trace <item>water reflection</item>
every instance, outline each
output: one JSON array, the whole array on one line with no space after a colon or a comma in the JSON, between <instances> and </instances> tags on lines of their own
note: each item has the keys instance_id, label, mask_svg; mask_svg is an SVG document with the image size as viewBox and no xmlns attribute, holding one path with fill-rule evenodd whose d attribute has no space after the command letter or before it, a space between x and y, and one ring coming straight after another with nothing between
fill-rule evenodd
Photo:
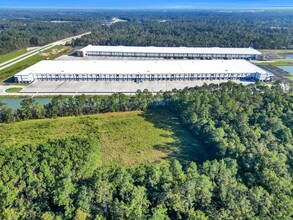
<instances>
[{"instance_id":1,"label":"water reflection","mask_svg":"<svg viewBox=\"0 0 293 220\"><path fill-rule=\"evenodd\" d=\"M23 99L26 99L24 98L0 98L0 101L6 104L8 108L16 109L20 107L20 104ZM40 103L44 105L49 103L52 99L50 98L35 98L33 99Z\"/></svg>"}]
</instances>

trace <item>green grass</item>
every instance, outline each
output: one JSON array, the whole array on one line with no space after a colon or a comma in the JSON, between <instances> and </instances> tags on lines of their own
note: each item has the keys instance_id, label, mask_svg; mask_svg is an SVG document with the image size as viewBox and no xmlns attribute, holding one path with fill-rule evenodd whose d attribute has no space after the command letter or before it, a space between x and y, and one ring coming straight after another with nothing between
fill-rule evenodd
<instances>
[{"instance_id":1,"label":"green grass","mask_svg":"<svg viewBox=\"0 0 293 220\"><path fill-rule=\"evenodd\" d=\"M9 88L5 90L5 92L10 93L17 93L21 91L23 89L21 88Z\"/></svg>"},{"instance_id":2,"label":"green grass","mask_svg":"<svg viewBox=\"0 0 293 220\"><path fill-rule=\"evenodd\" d=\"M267 61L257 62L257 64L266 64L274 66L293 66L293 59L283 59L281 60L271 61Z\"/></svg>"},{"instance_id":3,"label":"green grass","mask_svg":"<svg viewBox=\"0 0 293 220\"><path fill-rule=\"evenodd\" d=\"M55 119L47 119L27 121L10 124L0 124L0 142L3 147L17 146L19 147L25 144L39 144L45 142L50 139L53 140L72 136L89 137L94 138L99 140L101 144L101 162L108 165L129 166L134 166L146 162L158 162L176 158L183 163L192 160L200 162L209 159L206 149L192 134L181 125L176 117L166 110L162 110L157 113L152 111L144 112L137 111L133 112L115 113L101 114L89 116L71 117L66 117Z\"/></svg>"},{"instance_id":4,"label":"green grass","mask_svg":"<svg viewBox=\"0 0 293 220\"><path fill-rule=\"evenodd\" d=\"M2 82L8 78L9 78L19 72L40 61L45 59L45 58L39 55L35 55L31 57L29 57L29 58L7 68L1 71L0 76L0 82Z\"/></svg>"},{"instance_id":5,"label":"green grass","mask_svg":"<svg viewBox=\"0 0 293 220\"><path fill-rule=\"evenodd\" d=\"M18 50L8 54L2 55L0 57L0 63L2 63L14 58L23 54L27 52L27 50L25 49L21 49L23 50Z\"/></svg>"},{"instance_id":6,"label":"green grass","mask_svg":"<svg viewBox=\"0 0 293 220\"><path fill-rule=\"evenodd\" d=\"M33 98L31 97L36 98L53 98L57 96L55 95L25 95L21 94L13 95L9 94L11 95L0 95L0 99L3 98ZM70 98L68 97L73 97L73 95L61 95L64 97ZM28 85L27 83L26 86Z\"/></svg>"},{"instance_id":7,"label":"green grass","mask_svg":"<svg viewBox=\"0 0 293 220\"><path fill-rule=\"evenodd\" d=\"M271 49L267 49L265 50L258 50L261 52L268 52L280 54L289 54L293 53L293 50L291 49L277 50Z\"/></svg>"},{"instance_id":8,"label":"green grass","mask_svg":"<svg viewBox=\"0 0 293 220\"><path fill-rule=\"evenodd\" d=\"M53 51L51 50L63 47L61 48L65 48L65 50L60 53L48 56L49 57L42 56L40 55L41 53L33 56L16 64L1 71L0 72L0 82L2 82L7 79L11 77L17 73L25 69L38 62L42 60L49 59L54 59L62 55L66 54L66 52L71 48L69 47L61 46L57 46L47 50L47 52ZM43 53L45 52L41 52Z\"/></svg>"}]
</instances>

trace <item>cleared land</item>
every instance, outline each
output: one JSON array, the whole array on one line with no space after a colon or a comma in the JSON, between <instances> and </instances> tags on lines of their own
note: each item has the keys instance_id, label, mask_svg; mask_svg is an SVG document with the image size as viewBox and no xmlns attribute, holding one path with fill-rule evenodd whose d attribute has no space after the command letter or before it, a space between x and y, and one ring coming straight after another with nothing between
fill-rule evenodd
<instances>
[{"instance_id":1,"label":"cleared land","mask_svg":"<svg viewBox=\"0 0 293 220\"><path fill-rule=\"evenodd\" d=\"M51 139L51 140L63 138L71 136L90 137L97 138L101 144L101 163L109 165L137 165L144 162L156 162L175 158L179 160L183 163L192 160L200 162L209 159L206 148L187 130L181 125L176 117L166 110L163 109L157 112L150 111L146 112L135 111L131 112L100 114L89 116L71 117L67 117L55 119L46 119L20 122L11 124L0 124L0 141L2 147L17 146L21 146L28 143L35 144L39 144Z\"/></svg>"},{"instance_id":2,"label":"cleared land","mask_svg":"<svg viewBox=\"0 0 293 220\"><path fill-rule=\"evenodd\" d=\"M21 49L23 50L18 50L8 54L2 55L0 57L0 63L2 63L14 58L23 54L27 52L27 50L25 49Z\"/></svg>"},{"instance_id":3,"label":"cleared land","mask_svg":"<svg viewBox=\"0 0 293 220\"><path fill-rule=\"evenodd\" d=\"M68 51L73 47L67 46L62 46L58 45L42 52L40 55L41 56L46 57L44 58L51 59L49 60L55 59L60 56L67 55L68 55Z\"/></svg>"}]
</instances>

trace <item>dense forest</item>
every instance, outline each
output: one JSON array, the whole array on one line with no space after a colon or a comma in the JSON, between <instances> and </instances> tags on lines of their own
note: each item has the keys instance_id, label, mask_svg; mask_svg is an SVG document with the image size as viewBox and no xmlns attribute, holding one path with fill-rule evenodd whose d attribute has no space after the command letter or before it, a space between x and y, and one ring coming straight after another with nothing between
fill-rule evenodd
<instances>
[{"instance_id":1,"label":"dense forest","mask_svg":"<svg viewBox=\"0 0 293 220\"><path fill-rule=\"evenodd\" d=\"M88 32L93 22L90 16L87 16L86 22L82 19L82 15L73 16L73 14L68 14L62 11L52 11L48 10L44 11L36 10L0 10L0 55L16 50L25 48L45 45L58 40L83 33Z\"/></svg>"},{"instance_id":2,"label":"dense forest","mask_svg":"<svg viewBox=\"0 0 293 220\"><path fill-rule=\"evenodd\" d=\"M189 88L167 92L154 96L146 90L132 97L117 94L107 97L93 97L81 96L73 98L56 97L47 105L43 107L35 103L23 114L26 104L22 102L22 107L17 112L1 106L1 116L9 114L19 120L25 120L39 117L38 113L42 113L42 117L59 117L69 115L79 115L113 111L125 111L151 108L158 111L163 107L168 108L176 114L184 125L209 148L212 160L201 163L192 162L182 165L177 161L155 164L143 164L136 167L118 167L96 166L99 155L99 141L92 138L84 139L76 138L54 141L35 146L28 145L21 147L0 148L0 219L161 219L290 219L293 214L292 152L293 137L293 102L292 92L284 92L279 84L275 83L271 87L258 84L246 86L230 83ZM21 115L30 115L26 119ZM33 102L29 99L23 102Z\"/></svg>"},{"instance_id":3,"label":"dense forest","mask_svg":"<svg viewBox=\"0 0 293 220\"><path fill-rule=\"evenodd\" d=\"M71 10L47 10L43 11L29 10L0 10L0 54L7 53L17 49L21 49L30 46L39 46L70 36L89 31L94 34L76 40L72 45L81 46L85 46L89 44L112 45L168 46L220 47L253 47L259 49L281 49L292 48L293 42L293 15L292 11L257 11L253 12L225 11L141 11ZM127 21L110 25L103 25L105 20L109 20L114 17L118 17Z\"/></svg>"},{"instance_id":4,"label":"dense forest","mask_svg":"<svg viewBox=\"0 0 293 220\"><path fill-rule=\"evenodd\" d=\"M203 47L253 47L259 49L264 49L292 48L293 42L293 13L285 13L281 14L273 12L243 13L197 12L175 12L168 13L129 17L130 21L126 23L117 23L109 27L105 26L98 26L97 30L93 30L93 34L76 40L75 44L84 46L89 44L112 45L158 46L174 46Z\"/></svg>"}]
</instances>

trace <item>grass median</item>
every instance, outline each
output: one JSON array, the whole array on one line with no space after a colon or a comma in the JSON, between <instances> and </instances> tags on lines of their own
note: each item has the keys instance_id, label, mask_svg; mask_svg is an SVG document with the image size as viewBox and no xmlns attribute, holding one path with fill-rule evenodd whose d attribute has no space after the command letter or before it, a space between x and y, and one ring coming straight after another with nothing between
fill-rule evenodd
<instances>
[{"instance_id":1,"label":"grass median","mask_svg":"<svg viewBox=\"0 0 293 220\"><path fill-rule=\"evenodd\" d=\"M23 89L21 88L9 88L4 91L7 93L17 93L21 91Z\"/></svg>"},{"instance_id":2,"label":"grass median","mask_svg":"<svg viewBox=\"0 0 293 220\"><path fill-rule=\"evenodd\" d=\"M22 50L18 50L7 54L1 55L0 56L0 64L4 62L8 61L14 58L26 53L27 52L29 52L25 49L20 49Z\"/></svg>"},{"instance_id":3,"label":"grass median","mask_svg":"<svg viewBox=\"0 0 293 220\"><path fill-rule=\"evenodd\" d=\"M25 69L42 60L49 59L54 59L62 55L68 54L67 53L67 51L72 47L59 46L55 46L45 51L28 58L13 65L0 71L0 83L11 77L21 71ZM45 53L45 52L49 54L47 56L41 55ZM51 52L55 50L60 50L57 52Z\"/></svg>"}]
</instances>

